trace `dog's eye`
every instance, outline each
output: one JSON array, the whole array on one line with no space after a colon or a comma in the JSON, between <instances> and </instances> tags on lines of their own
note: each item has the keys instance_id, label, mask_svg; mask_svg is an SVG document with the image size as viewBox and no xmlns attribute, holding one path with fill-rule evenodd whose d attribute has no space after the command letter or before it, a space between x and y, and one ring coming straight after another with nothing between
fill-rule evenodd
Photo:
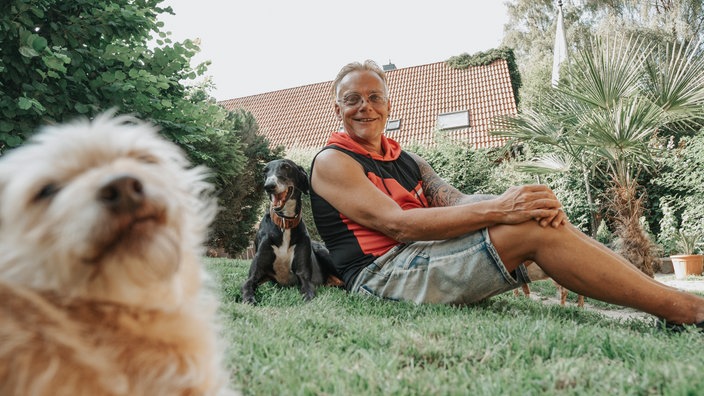
<instances>
[{"instance_id":1,"label":"dog's eye","mask_svg":"<svg viewBox=\"0 0 704 396\"><path fill-rule=\"evenodd\" d=\"M155 164L159 163L159 160L154 156L147 154L141 154L143 155L139 155L135 158L142 163L151 164Z\"/></svg>"},{"instance_id":2,"label":"dog's eye","mask_svg":"<svg viewBox=\"0 0 704 396\"><path fill-rule=\"evenodd\" d=\"M38 193L34 196L34 201L38 201L48 199L53 197L60 190L59 186L53 183L48 183L42 187Z\"/></svg>"}]
</instances>

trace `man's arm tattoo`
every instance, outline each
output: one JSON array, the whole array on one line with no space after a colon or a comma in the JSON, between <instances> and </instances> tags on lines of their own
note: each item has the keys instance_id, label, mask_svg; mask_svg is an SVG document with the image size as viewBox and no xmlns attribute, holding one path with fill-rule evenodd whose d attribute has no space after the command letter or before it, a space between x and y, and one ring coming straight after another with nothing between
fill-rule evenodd
<instances>
[{"instance_id":1,"label":"man's arm tattoo","mask_svg":"<svg viewBox=\"0 0 704 396\"><path fill-rule=\"evenodd\" d=\"M421 160L416 160L420 169L423 182L424 193L431 206L439 207L440 206L453 206L459 203L464 195L455 188L439 177L425 161Z\"/></svg>"}]
</instances>

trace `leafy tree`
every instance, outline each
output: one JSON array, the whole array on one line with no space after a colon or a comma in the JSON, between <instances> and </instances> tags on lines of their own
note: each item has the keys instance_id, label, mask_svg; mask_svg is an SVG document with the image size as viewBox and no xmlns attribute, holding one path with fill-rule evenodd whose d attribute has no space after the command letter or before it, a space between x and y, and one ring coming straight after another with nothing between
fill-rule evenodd
<instances>
[{"instance_id":1,"label":"leafy tree","mask_svg":"<svg viewBox=\"0 0 704 396\"><path fill-rule=\"evenodd\" d=\"M660 44L669 41L677 40L682 42L704 40L704 0L659 0L651 1L629 0L591 0L583 2L584 12L587 14L585 20L597 28L595 33L606 34L618 31L628 35L639 35Z\"/></svg>"},{"instance_id":2,"label":"leafy tree","mask_svg":"<svg viewBox=\"0 0 704 396\"><path fill-rule=\"evenodd\" d=\"M636 35L660 45L677 39L681 42L704 40L704 0L659 0L653 1L631 0L563 0L564 25L570 54L588 48L590 44L590 37L595 35L604 36L619 32L625 35ZM550 89L557 11L557 2L553 0L511 0L506 3L509 17L502 45L513 48L522 78L523 84L520 94L523 108L535 109L543 103L543 98Z\"/></svg>"},{"instance_id":3,"label":"leafy tree","mask_svg":"<svg viewBox=\"0 0 704 396\"><path fill-rule=\"evenodd\" d=\"M121 111L150 116L177 110L177 102L182 99L186 91L180 81L196 76L189 63L190 58L198 49L193 42L149 49L147 43L152 32L158 32L160 24L156 19L159 13L172 11L157 6L161 0L108 0L100 1L78 0L73 1L41 0L33 1L11 0L0 3L0 86L3 92L0 102L0 111L4 120L0 126L0 140L4 148L17 146L41 124L48 122L61 122L78 114L91 115L111 107L118 107ZM160 33L162 41L167 34Z\"/></svg>"},{"instance_id":4,"label":"leafy tree","mask_svg":"<svg viewBox=\"0 0 704 396\"><path fill-rule=\"evenodd\" d=\"M162 0L75 0L71 1L45 0L32 1L10 0L0 4L0 87L3 93L0 99L0 151L20 145L39 125L52 122L61 122L79 115L91 116L112 107L154 121L165 135L183 147L196 162L219 166L231 174L236 174L243 161L241 151L231 146L236 161L211 161L209 153L196 150L196 143L216 139L225 132L218 126L226 116L214 102L192 97L183 82L196 79L206 71L207 63L191 68L190 61L200 48L189 39L182 43L172 43L167 34L159 30L162 25L156 18L161 13L172 13L171 9L158 7ZM150 48L149 43L153 36L157 36L155 48Z\"/></svg>"},{"instance_id":5,"label":"leafy tree","mask_svg":"<svg viewBox=\"0 0 704 396\"><path fill-rule=\"evenodd\" d=\"M608 186L602 192L615 228L617 250L647 274L652 275L654 256L653 246L641 223L645 197L639 177L645 172L652 170L655 164L653 157L661 143L658 139L660 131L670 131L680 126L700 123L704 116L704 57L695 45L673 43L661 48L646 40L610 37L605 39L595 39L590 49L579 51L557 89L550 90L545 98L547 104L539 111L527 110L518 116L504 117L498 124L498 133L522 141L532 141L551 146L561 156L553 156L554 162L581 164L577 169L594 170L593 176ZM532 170L550 169L544 159L532 163Z\"/></svg>"},{"instance_id":6,"label":"leafy tree","mask_svg":"<svg viewBox=\"0 0 704 396\"><path fill-rule=\"evenodd\" d=\"M218 183L219 187L219 198L222 208L213 225L213 231L211 239L213 247L221 248L231 255L235 255L248 245L253 236L255 226L260 219L260 208L264 200L263 182L261 176L266 163L276 158L280 158L283 154L281 148L271 151L268 140L258 133L258 127L254 118L250 113L243 110L236 110L228 115L228 121L232 123L231 127L234 132L231 136L243 149L246 161L241 172L235 177L222 178Z\"/></svg>"},{"instance_id":7,"label":"leafy tree","mask_svg":"<svg viewBox=\"0 0 704 396\"><path fill-rule=\"evenodd\" d=\"M259 158L269 155L245 114L230 114L207 95L207 85L188 89L184 83L202 76L207 70L207 62L193 67L190 60L200 50L196 42L173 43L156 17L163 13L173 13L170 7L160 7L162 0L5 0L0 3L0 152L18 146L42 124L65 121L80 115L89 117L110 108L149 120L160 127L162 134L182 147L194 162L210 167L214 173L214 181L221 192L221 206L226 208L219 217L232 216L241 220L227 228L216 230L215 235L240 240L246 230L251 204L238 205L251 199L250 191L233 187L252 170ZM239 242L228 242L232 250ZM217 224L229 224L223 220Z\"/></svg>"},{"instance_id":8,"label":"leafy tree","mask_svg":"<svg viewBox=\"0 0 704 396\"><path fill-rule=\"evenodd\" d=\"M514 0L506 3L509 20L504 29L504 37L501 45L514 49L517 64L522 77L523 85L520 90L521 108L536 108L542 105L542 97L546 95L550 88L555 36L557 8L555 0ZM583 48L580 42L590 28L580 20L580 11L568 5L569 1L565 1L564 9L564 24L570 48Z\"/></svg>"}]
</instances>

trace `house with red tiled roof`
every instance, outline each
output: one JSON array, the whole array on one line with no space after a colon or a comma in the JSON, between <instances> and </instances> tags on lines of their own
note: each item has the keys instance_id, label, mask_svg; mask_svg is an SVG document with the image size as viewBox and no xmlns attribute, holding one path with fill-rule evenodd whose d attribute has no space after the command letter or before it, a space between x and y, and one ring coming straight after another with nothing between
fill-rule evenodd
<instances>
[{"instance_id":1,"label":"house with red tiled roof","mask_svg":"<svg viewBox=\"0 0 704 396\"><path fill-rule=\"evenodd\" d=\"M504 143L505 139L488 134L492 118L501 115L516 115L517 109L508 63L505 59L497 59L487 64L459 69L449 66L447 61L417 66L387 70L389 93L392 106L386 134L404 146L413 143L425 146L432 145L437 134L467 142L478 148L498 147ZM252 113L258 124L260 132L270 141L273 147L281 145L287 149L298 148L319 148L324 146L330 134L341 129L341 123L334 114L333 106L334 98L331 93L332 81L319 83L222 101L221 105L230 110L241 108Z\"/></svg>"}]
</instances>

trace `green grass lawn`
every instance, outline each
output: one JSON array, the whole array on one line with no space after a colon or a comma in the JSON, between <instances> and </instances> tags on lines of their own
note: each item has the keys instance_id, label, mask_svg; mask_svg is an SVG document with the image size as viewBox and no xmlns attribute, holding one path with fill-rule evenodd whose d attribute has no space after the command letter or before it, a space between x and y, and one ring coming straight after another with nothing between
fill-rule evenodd
<instances>
[{"instance_id":1,"label":"green grass lawn","mask_svg":"<svg viewBox=\"0 0 704 396\"><path fill-rule=\"evenodd\" d=\"M227 363L231 369L233 385L247 395L570 395L704 395L704 335L692 333L673 335L658 331L642 320L617 321L574 306L574 295L566 308L505 293L473 306L457 307L389 302L348 294L343 289L319 288L317 297L307 304L296 289L265 284L257 291L258 307L241 304L240 287L247 275L249 260L207 259L207 267L221 293L225 336L228 346ZM533 290L551 293L549 282L536 282Z\"/></svg>"}]
</instances>

